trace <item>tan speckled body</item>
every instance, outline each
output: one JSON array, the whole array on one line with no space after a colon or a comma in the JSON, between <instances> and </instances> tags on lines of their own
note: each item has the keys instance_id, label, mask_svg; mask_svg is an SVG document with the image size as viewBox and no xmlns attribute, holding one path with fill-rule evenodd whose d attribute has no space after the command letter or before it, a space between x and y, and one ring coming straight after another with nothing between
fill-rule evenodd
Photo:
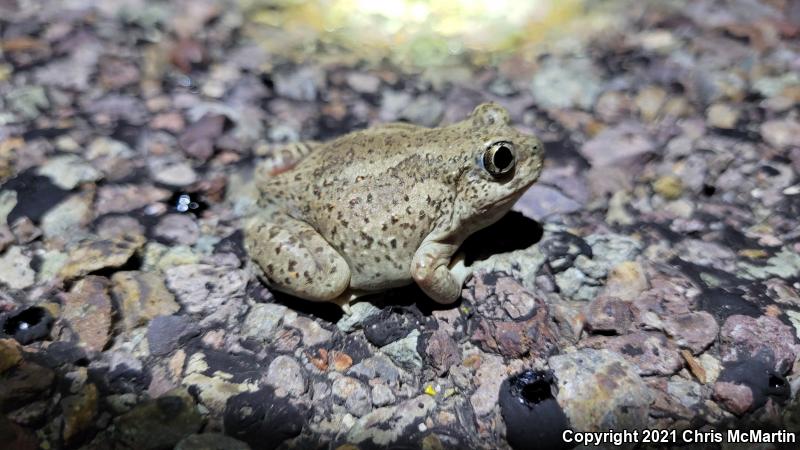
<instances>
[{"instance_id":1,"label":"tan speckled body","mask_svg":"<svg viewBox=\"0 0 800 450\"><path fill-rule=\"evenodd\" d=\"M250 255L262 269L267 283L274 288L308 300L345 302L359 294L384 290L416 282L431 298L440 303L452 303L458 299L467 271L453 255L467 236L499 219L538 177L542 166L542 145L535 137L522 134L510 126L507 112L495 103L479 105L468 119L449 126L431 129L407 124L390 124L348 134L327 143L313 144L313 151L291 170L263 180L260 184L259 212L247 222L245 241Z\"/></svg>"}]
</instances>

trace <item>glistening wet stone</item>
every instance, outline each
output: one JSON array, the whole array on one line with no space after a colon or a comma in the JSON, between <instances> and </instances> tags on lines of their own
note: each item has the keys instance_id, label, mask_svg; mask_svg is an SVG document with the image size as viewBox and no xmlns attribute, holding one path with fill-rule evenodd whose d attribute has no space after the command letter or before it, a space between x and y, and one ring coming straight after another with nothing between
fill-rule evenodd
<instances>
[{"instance_id":1,"label":"glistening wet stone","mask_svg":"<svg viewBox=\"0 0 800 450\"><path fill-rule=\"evenodd\" d=\"M515 450L538 448L564 449L572 447L563 441L562 436L563 431L569 429L569 420L555 398L556 384L552 372L527 370L506 379L500 387L499 402L501 413L506 424L506 436L509 443Z\"/></svg>"}]
</instances>

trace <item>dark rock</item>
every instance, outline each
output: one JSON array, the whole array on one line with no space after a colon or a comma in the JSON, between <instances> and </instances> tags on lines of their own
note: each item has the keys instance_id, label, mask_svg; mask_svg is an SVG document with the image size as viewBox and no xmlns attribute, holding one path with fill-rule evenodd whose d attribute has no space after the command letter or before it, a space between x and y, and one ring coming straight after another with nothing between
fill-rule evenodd
<instances>
[{"instance_id":1,"label":"dark rock","mask_svg":"<svg viewBox=\"0 0 800 450\"><path fill-rule=\"evenodd\" d=\"M766 404L767 399L771 398L781 403L787 400L791 393L789 382L779 373L775 371L773 359L766 350L752 358L726 363L714 386L714 397L719 401L729 410L738 415L754 410Z\"/></svg>"},{"instance_id":2,"label":"dark rock","mask_svg":"<svg viewBox=\"0 0 800 450\"><path fill-rule=\"evenodd\" d=\"M176 445L175 450L250 450L250 446L243 442L219 433L204 433L200 434L195 434L188 436L182 440Z\"/></svg>"},{"instance_id":3,"label":"dark rock","mask_svg":"<svg viewBox=\"0 0 800 450\"><path fill-rule=\"evenodd\" d=\"M224 425L226 434L247 443L255 450L271 450L279 446L283 441L299 435L303 428L305 421L303 414L285 398L278 398L270 387L254 392L242 393L229 398L226 404L224 416Z\"/></svg>"},{"instance_id":4,"label":"dark rock","mask_svg":"<svg viewBox=\"0 0 800 450\"><path fill-rule=\"evenodd\" d=\"M757 318L741 315L733 315L727 319L720 330L721 354L723 361L732 361L748 359L764 352L770 353L774 359L774 370L782 374L789 370L794 362L800 348L795 340L795 334L791 326L784 324L777 318L765 315Z\"/></svg>"},{"instance_id":5,"label":"dark rock","mask_svg":"<svg viewBox=\"0 0 800 450\"><path fill-rule=\"evenodd\" d=\"M48 311L41 307L36 306L17 311L6 318L2 326L3 332L11 336L23 345L48 337L53 324L54 320Z\"/></svg>"},{"instance_id":6,"label":"dark rock","mask_svg":"<svg viewBox=\"0 0 800 450\"><path fill-rule=\"evenodd\" d=\"M182 343L200 333L192 319L187 316L179 315L170 315L168 316L156 316L150 323L147 334L148 343L151 354L158 356L162 356L170 353L174 350Z\"/></svg>"},{"instance_id":7,"label":"dark rock","mask_svg":"<svg viewBox=\"0 0 800 450\"><path fill-rule=\"evenodd\" d=\"M401 312L392 308L386 308L379 313L368 318L363 324L364 334L368 341L378 347L382 347L400 339L408 335L411 331L419 326L419 322L416 317Z\"/></svg>"},{"instance_id":8,"label":"dark rock","mask_svg":"<svg viewBox=\"0 0 800 450\"><path fill-rule=\"evenodd\" d=\"M40 448L39 443L34 434L13 422L4 415L0 416L0 440L5 448L17 450L36 450Z\"/></svg>"},{"instance_id":9,"label":"dark rock","mask_svg":"<svg viewBox=\"0 0 800 450\"><path fill-rule=\"evenodd\" d=\"M556 384L551 372L536 372L528 370L505 379L500 388L499 401L501 413L506 424L506 437L513 449L546 448L560 449L572 447L563 441L562 436L563 431L569 429L569 421L563 410L556 400Z\"/></svg>"},{"instance_id":10,"label":"dark rock","mask_svg":"<svg viewBox=\"0 0 800 450\"><path fill-rule=\"evenodd\" d=\"M20 407L49 392L55 378L53 371L43 366L30 362L23 362L16 367L8 370L0 376L0 411L7 412Z\"/></svg>"},{"instance_id":11,"label":"dark rock","mask_svg":"<svg viewBox=\"0 0 800 450\"><path fill-rule=\"evenodd\" d=\"M126 413L116 418L113 437L116 442L127 448L149 450L173 448L182 439L198 431L202 425L202 418L197 410L193 399L185 390L177 389L159 398L145 401Z\"/></svg>"},{"instance_id":12,"label":"dark rock","mask_svg":"<svg viewBox=\"0 0 800 450\"><path fill-rule=\"evenodd\" d=\"M575 260L580 254L590 258L592 257L592 249L590 245L580 237L570 233L564 232L558 232L540 242L539 247L548 257L548 262L554 273L558 273L574 265Z\"/></svg>"}]
</instances>

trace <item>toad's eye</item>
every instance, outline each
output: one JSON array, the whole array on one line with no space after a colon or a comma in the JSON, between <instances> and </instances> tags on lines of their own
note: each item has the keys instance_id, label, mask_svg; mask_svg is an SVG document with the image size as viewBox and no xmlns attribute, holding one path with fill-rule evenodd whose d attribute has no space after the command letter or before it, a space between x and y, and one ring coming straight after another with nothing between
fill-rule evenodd
<instances>
[{"instance_id":1,"label":"toad's eye","mask_svg":"<svg viewBox=\"0 0 800 450\"><path fill-rule=\"evenodd\" d=\"M516 158L512 144L507 142L500 142L494 144L485 151L483 157L483 166L493 177L500 177L510 172L514 167Z\"/></svg>"}]
</instances>

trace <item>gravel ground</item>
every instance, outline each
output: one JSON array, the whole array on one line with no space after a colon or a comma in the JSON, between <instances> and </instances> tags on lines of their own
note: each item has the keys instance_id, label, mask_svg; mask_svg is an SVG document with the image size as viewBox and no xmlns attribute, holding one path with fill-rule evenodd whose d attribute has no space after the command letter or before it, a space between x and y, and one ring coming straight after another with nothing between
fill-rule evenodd
<instances>
[{"instance_id":1,"label":"gravel ground","mask_svg":"<svg viewBox=\"0 0 800 450\"><path fill-rule=\"evenodd\" d=\"M228 449L317 448L533 448L537 443L560 447L561 430L653 429L710 431L732 427L800 431L798 339L800 319L800 2L793 0L629 4L615 29L535 55L513 55L491 67L465 60L455 69L410 73L387 62L376 66L352 59L299 61L274 54L247 37L247 15L233 3L100 2L0 0L0 405L0 439L12 448ZM274 144L301 139L325 139L381 122L402 120L432 127L462 119L479 103L490 99L506 106L519 129L538 134L546 146L546 171L504 220L470 238L464 248L478 268L455 307L438 307L413 286L353 303L350 313L272 293L259 282L243 248L240 218L253 202L252 174L257 164L280 165Z\"/></svg>"}]
</instances>

